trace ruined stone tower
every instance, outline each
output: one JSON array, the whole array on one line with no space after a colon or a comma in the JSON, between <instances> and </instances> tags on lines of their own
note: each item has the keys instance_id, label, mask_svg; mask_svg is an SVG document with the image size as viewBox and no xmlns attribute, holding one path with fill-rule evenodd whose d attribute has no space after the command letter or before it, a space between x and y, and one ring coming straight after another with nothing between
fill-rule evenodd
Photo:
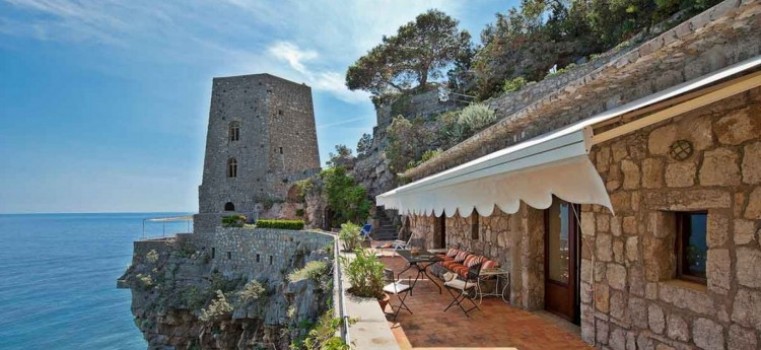
<instances>
[{"instance_id":1,"label":"ruined stone tower","mask_svg":"<svg viewBox=\"0 0 761 350\"><path fill-rule=\"evenodd\" d=\"M231 212L247 214L253 214L260 210L262 203L284 200L296 181L307 177L318 171L320 166L312 99L310 87L267 74L214 78L212 90L202 184L199 188L199 214L196 218L196 232L210 229L217 224L220 216Z\"/></svg>"}]
</instances>

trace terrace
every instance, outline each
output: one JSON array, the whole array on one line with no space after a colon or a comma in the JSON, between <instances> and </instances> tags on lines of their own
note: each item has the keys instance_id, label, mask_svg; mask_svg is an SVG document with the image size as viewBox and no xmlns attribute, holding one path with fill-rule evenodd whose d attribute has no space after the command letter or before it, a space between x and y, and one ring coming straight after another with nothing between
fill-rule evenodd
<instances>
[{"instance_id":1,"label":"terrace","mask_svg":"<svg viewBox=\"0 0 761 350\"><path fill-rule=\"evenodd\" d=\"M489 348L538 350L557 349L593 349L581 340L578 327L545 312L530 312L512 307L497 297L485 297L479 309L469 313L469 318L459 309L455 307L443 312L452 299L445 289L440 295L434 283L442 285L442 281L433 276L434 281L426 280L418 281L411 295L407 296L406 303L414 314L402 310L394 322L390 307L386 308L388 323L401 349L436 348ZM389 250L378 250L382 262L397 274L407 267L406 261ZM401 276L402 278L415 277L416 269L410 269ZM399 302L395 295L391 297L391 304L397 306Z\"/></svg>"}]
</instances>

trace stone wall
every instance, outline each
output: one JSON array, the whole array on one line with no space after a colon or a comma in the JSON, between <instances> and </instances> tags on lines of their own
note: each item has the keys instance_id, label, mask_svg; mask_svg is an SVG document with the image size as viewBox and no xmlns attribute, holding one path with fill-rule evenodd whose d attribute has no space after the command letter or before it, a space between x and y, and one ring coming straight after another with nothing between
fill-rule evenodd
<instances>
[{"instance_id":1,"label":"stone wall","mask_svg":"<svg viewBox=\"0 0 761 350\"><path fill-rule=\"evenodd\" d=\"M582 264L581 268L582 334L585 340L601 348L624 349L686 349L695 347L703 349L752 349L760 346L761 324L761 235L761 88L745 93L597 146L590 155L607 186L616 215L595 206L582 206ZM708 210L707 286L675 279L675 211L690 211ZM678 161L669 156L669 148L676 140L688 140L694 147L694 153L686 160Z\"/></svg>"},{"instance_id":2,"label":"stone wall","mask_svg":"<svg viewBox=\"0 0 761 350\"><path fill-rule=\"evenodd\" d=\"M304 265L296 260L306 258L312 252L333 244L334 236L324 233L313 231L308 231L250 228L226 228L218 227L214 233L205 237L198 237L196 245L210 257L214 251L211 261L212 267L227 275L235 275L243 273L249 279L273 278L275 276L282 275L287 267Z\"/></svg>"},{"instance_id":3,"label":"stone wall","mask_svg":"<svg viewBox=\"0 0 761 350\"><path fill-rule=\"evenodd\" d=\"M247 214L257 212L257 204L267 200L285 200L289 190L296 181L310 176L318 171L320 166L312 99L310 87L265 74L215 78L213 83L203 176L203 181L199 189L199 213L219 213L225 210L225 203L230 202L234 204L236 212ZM234 122L240 125L240 139L232 142L228 136L230 125ZM237 161L237 177L227 177L228 161L231 157Z\"/></svg>"},{"instance_id":4,"label":"stone wall","mask_svg":"<svg viewBox=\"0 0 761 350\"><path fill-rule=\"evenodd\" d=\"M395 116L401 114L410 119L417 117L420 118L426 118L440 114L450 110L462 108L464 103L459 103L452 99L445 102L439 101L439 94L437 89L427 91L412 95L398 95L386 97L382 102L376 104L376 122L377 128L375 137L385 133L386 128L388 127Z\"/></svg>"}]
</instances>

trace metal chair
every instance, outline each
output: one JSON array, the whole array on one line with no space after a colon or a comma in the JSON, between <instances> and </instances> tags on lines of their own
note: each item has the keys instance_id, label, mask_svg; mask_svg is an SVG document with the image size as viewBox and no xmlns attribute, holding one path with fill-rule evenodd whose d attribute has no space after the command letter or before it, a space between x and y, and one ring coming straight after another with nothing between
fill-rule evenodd
<instances>
[{"instance_id":1,"label":"metal chair","mask_svg":"<svg viewBox=\"0 0 761 350\"><path fill-rule=\"evenodd\" d=\"M476 309L480 310L479 306L473 299L480 294L479 278L482 262L480 262L468 268L466 278L462 279L458 277L444 283L444 285L451 296L452 296L453 300L444 310L445 312L454 305L457 305L469 318L469 312ZM473 305L471 308L467 309L462 305L467 299ZM470 293L473 293L471 297Z\"/></svg>"},{"instance_id":2,"label":"metal chair","mask_svg":"<svg viewBox=\"0 0 761 350\"><path fill-rule=\"evenodd\" d=\"M360 235L363 240L367 240L370 241L371 239L370 234L372 230L372 225L370 224L365 224L362 228L360 232Z\"/></svg>"},{"instance_id":3,"label":"metal chair","mask_svg":"<svg viewBox=\"0 0 761 350\"><path fill-rule=\"evenodd\" d=\"M394 312L395 307L389 300L389 305L394 313L394 319L395 321L400 311L403 309L407 310L411 315L412 313L411 309L406 305L405 300L408 294L412 288L409 284L405 284L395 279L393 270L388 269L384 269L384 280L389 283L383 287L383 291L389 294L397 295L400 301L400 305L399 305Z\"/></svg>"}]
</instances>

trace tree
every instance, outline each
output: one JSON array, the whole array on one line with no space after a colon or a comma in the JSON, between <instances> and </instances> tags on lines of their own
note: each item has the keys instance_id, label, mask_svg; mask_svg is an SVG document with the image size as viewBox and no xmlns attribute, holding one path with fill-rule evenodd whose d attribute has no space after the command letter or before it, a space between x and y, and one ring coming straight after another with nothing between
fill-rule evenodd
<instances>
[{"instance_id":1,"label":"tree","mask_svg":"<svg viewBox=\"0 0 761 350\"><path fill-rule=\"evenodd\" d=\"M411 121L401 115L394 117L391 123L387 128L388 144L385 151L389 162L390 169L396 172L400 172L405 171L409 163L421 158L424 152L431 147L433 134L427 131L423 122L420 118L416 118Z\"/></svg>"},{"instance_id":2,"label":"tree","mask_svg":"<svg viewBox=\"0 0 761 350\"><path fill-rule=\"evenodd\" d=\"M353 163L352 150L345 145L339 144L335 146L336 153L330 152L329 157L330 159L326 162L328 166L333 167L346 167Z\"/></svg>"},{"instance_id":3,"label":"tree","mask_svg":"<svg viewBox=\"0 0 761 350\"><path fill-rule=\"evenodd\" d=\"M324 183L324 191L328 204L335 214L334 219L334 223L341 224L349 221L356 222L364 222L367 218L372 204L368 198L365 188L356 184L354 179L346 173L346 169L342 167L331 167L321 172L320 175Z\"/></svg>"},{"instance_id":4,"label":"tree","mask_svg":"<svg viewBox=\"0 0 761 350\"><path fill-rule=\"evenodd\" d=\"M471 47L471 37L467 31L460 31L457 27L458 21L437 10L430 10L417 16L415 20L400 27L395 35L383 38L382 43L370 50L366 55L359 58L347 71L346 80L347 87L352 90L362 89L378 95L389 89L403 91L415 87L425 88L429 80L442 78L446 68Z\"/></svg>"},{"instance_id":5,"label":"tree","mask_svg":"<svg viewBox=\"0 0 761 350\"><path fill-rule=\"evenodd\" d=\"M358 142L356 150L357 150L357 156L362 157L367 156L371 152L373 143L373 139L371 135L367 133L364 133Z\"/></svg>"}]
</instances>

